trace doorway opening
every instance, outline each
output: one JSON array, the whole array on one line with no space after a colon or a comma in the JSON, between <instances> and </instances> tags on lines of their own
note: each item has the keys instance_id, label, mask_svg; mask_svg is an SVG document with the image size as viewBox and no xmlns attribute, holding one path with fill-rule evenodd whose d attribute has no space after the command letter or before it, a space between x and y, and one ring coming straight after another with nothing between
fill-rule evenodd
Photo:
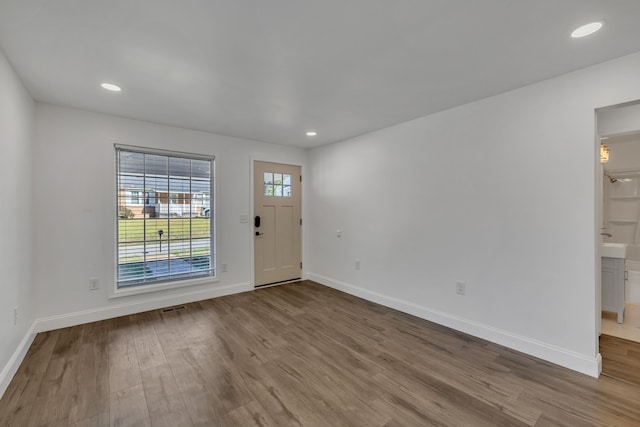
<instances>
[{"instance_id":1,"label":"doorway opening","mask_svg":"<svg viewBox=\"0 0 640 427\"><path fill-rule=\"evenodd\" d=\"M599 318L599 350L602 357L602 374L640 384L640 101L600 109L596 110L597 126L597 141L601 155L597 194L600 242L599 246L601 279L598 297L601 314Z\"/></svg>"}]
</instances>

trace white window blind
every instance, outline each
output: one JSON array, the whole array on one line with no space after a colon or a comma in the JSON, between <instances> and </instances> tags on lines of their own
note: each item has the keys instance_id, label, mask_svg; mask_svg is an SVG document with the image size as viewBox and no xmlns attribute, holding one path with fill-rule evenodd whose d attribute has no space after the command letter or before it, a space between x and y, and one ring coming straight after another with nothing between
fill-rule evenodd
<instances>
[{"instance_id":1,"label":"white window blind","mask_svg":"<svg viewBox=\"0 0 640 427\"><path fill-rule=\"evenodd\" d=\"M214 238L214 223L213 207L209 204L213 199L214 158L203 156L122 146L116 146L117 180L116 200L117 204L116 220L117 226L117 284L118 288L215 275Z\"/></svg>"}]
</instances>

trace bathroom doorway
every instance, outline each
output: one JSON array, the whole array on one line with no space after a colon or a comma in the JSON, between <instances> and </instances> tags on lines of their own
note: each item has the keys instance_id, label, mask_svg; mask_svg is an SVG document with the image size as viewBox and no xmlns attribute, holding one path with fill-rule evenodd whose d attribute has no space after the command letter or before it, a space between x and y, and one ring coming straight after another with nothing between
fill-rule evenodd
<instances>
[{"instance_id":1,"label":"bathroom doorway","mask_svg":"<svg viewBox=\"0 0 640 427\"><path fill-rule=\"evenodd\" d=\"M603 359L602 374L640 384L640 101L597 110L597 125L601 156L600 162L599 199L601 273L601 317L599 347Z\"/></svg>"},{"instance_id":2,"label":"bathroom doorway","mask_svg":"<svg viewBox=\"0 0 640 427\"><path fill-rule=\"evenodd\" d=\"M602 200L602 217L603 221L601 233L603 243L625 245L623 262L624 270L624 288L619 298L624 302L622 320L617 314L610 311L603 311L601 333L640 342L640 130L618 135L601 136L601 141L608 150L608 161L602 163L603 175ZM607 310L606 300L606 289L603 289L603 310Z\"/></svg>"}]
</instances>

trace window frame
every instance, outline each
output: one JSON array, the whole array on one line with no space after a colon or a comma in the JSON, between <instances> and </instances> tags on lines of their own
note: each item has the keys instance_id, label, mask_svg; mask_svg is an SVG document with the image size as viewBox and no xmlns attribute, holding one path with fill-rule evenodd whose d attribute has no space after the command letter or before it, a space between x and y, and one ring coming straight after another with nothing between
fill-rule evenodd
<instances>
[{"instance_id":1,"label":"window frame","mask_svg":"<svg viewBox=\"0 0 640 427\"><path fill-rule=\"evenodd\" d=\"M161 291L165 290L205 284L211 284L219 282L217 259L217 214L218 210L216 168L216 156L187 152L160 149L114 143L114 171L113 175L115 192L112 198L116 220L112 222L114 226L114 275L113 286L108 287L108 298L113 298ZM211 167L209 191L211 195L209 209L213 214L209 217L210 227L211 274L184 278L172 278L144 284L140 284L122 287L118 287L118 247L118 210L119 206L118 199L119 190L118 185L119 172L118 159L118 151L127 151L145 154L184 158L195 160L210 161ZM155 197L156 202L159 197Z\"/></svg>"}]
</instances>

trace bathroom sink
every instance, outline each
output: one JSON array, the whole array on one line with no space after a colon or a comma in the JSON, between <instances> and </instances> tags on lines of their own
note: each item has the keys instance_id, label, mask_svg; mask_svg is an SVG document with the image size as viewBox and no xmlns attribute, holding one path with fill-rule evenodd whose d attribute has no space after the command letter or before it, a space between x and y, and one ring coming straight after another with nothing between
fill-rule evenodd
<instances>
[{"instance_id":1,"label":"bathroom sink","mask_svg":"<svg viewBox=\"0 0 640 427\"><path fill-rule=\"evenodd\" d=\"M626 252L627 244L621 243L601 243L600 248L600 253L601 257L616 258L626 258Z\"/></svg>"}]
</instances>

